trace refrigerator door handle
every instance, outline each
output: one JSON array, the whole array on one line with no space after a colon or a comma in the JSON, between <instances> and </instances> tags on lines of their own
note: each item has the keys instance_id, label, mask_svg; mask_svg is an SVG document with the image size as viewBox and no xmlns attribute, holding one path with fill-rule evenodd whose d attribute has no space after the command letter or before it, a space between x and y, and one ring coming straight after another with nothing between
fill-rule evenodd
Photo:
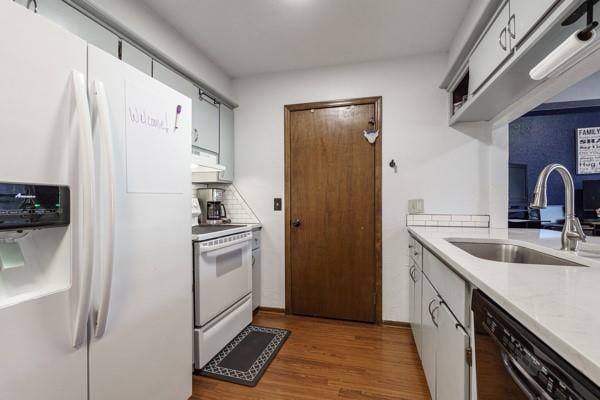
<instances>
[{"instance_id":1,"label":"refrigerator door handle","mask_svg":"<svg viewBox=\"0 0 600 400\"><path fill-rule=\"evenodd\" d=\"M96 116L99 129L98 133L100 142L100 163L105 167L105 171L108 183L106 189L101 192L106 193L107 205L107 218L102 224L108 227L108 237L106 242L106 246L102 248L100 271L100 299L96 317L95 330L94 335L98 338L102 337L105 331L107 322L111 293L113 268L114 268L114 261L116 213L115 214L116 195L114 171L114 150L109 113L108 102L103 82L98 81L94 81L93 86L93 91L95 98ZM104 242L100 240L101 245Z\"/></svg>"},{"instance_id":2,"label":"refrigerator door handle","mask_svg":"<svg viewBox=\"0 0 600 400\"><path fill-rule=\"evenodd\" d=\"M78 145L77 157L78 163L78 188L77 193L81 200L82 208L81 212L82 222L82 229L80 237L81 246L80 247L79 258L76 263L78 269L79 283L79 288L74 306L73 331L72 346L78 349L84 341L86 325L90 311L93 268L94 222L95 208L94 199L95 193L94 164L93 153L92 130L86 86L86 77L80 72L73 70L72 75L76 112L76 118L79 137L77 141Z\"/></svg>"}]
</instances>

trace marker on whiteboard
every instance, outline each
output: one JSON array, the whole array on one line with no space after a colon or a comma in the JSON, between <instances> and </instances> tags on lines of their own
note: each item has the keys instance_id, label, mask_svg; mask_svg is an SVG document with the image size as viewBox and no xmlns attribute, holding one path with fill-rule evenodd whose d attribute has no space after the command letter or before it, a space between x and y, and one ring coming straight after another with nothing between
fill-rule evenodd
<instances>
[{"instance_id":1,"label":"marker on whiteboard","mask_svg":"<svg viewBox=\"0 0 600 400\"><path fill-rule=\"evenodd\" d=\"M178 118L180 114L182 109L181 105L178 105L176 109L175 125L174 128L176 131L178 128Z\"/></svg>"}]
</instances>

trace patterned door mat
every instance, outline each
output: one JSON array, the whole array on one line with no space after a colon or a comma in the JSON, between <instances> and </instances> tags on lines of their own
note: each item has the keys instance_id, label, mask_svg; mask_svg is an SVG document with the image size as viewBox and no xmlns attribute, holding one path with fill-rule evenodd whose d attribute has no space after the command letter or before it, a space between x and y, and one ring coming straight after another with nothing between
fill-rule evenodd
<instances>
[{"instance_id":1,"label":"patterned door mat","mask_svg":"<svg viewBox=\"0 0 600 400\"><path fill-rule=\"evenodd\" d=\"M249 325L222 350L200 371L201 375L238 384L254 387L258 382L289 336L291 332L287 330Z\"/></svg>"}]
</instances>

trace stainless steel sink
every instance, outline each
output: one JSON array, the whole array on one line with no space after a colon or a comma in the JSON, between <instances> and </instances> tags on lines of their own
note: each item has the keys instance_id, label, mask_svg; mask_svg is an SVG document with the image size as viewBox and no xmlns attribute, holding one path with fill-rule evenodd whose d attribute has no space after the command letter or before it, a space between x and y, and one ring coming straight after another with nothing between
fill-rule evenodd
<instances>
[{"instance_id":1,"label":"stainless steel sink","mask_svg":"<svg viewBox=\"0 0 600 400\"><path fill-rule=\"evenodd\" d=\"M457 247L478 258L494 261L510 263L527 264L534 264L584 267L584 265L565 259L546 254L542 252L514 244L498 242L482 242L458 240L447 240L452 244Z\"/></svg>"}]
</instances>

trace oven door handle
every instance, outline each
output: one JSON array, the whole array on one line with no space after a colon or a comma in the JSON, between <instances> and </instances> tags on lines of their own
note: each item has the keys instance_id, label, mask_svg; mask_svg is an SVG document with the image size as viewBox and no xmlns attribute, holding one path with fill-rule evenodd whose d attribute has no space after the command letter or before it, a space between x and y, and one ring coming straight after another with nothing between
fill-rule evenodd
<instances>
[{"instance_id":1,"label":"oven door handle","mask_svg":"<svg viewBox=\"0 0 600 400\"><path fill-rule=\"evenodd\" d=\"M252 240L252 236L250 236L245 238L216 245L205 248L200 247L200 252L203 256L207 256L214 257L242 248L248 244Z\"/></svg>"},{"instance_id":2,"label":"oven door handle","mask_svg":"<svg viewBox=\"0 0 600 400\"><path fill-rule=\"evenodd\" d=\"M505 368L517 386L522 390L529 400L552 400L552 397L532 378L526 372L510 354L503 350L501 353L502 358ZM530 387L536 390L537 394L532 391Z\"/></svg>"}]
</instances>

